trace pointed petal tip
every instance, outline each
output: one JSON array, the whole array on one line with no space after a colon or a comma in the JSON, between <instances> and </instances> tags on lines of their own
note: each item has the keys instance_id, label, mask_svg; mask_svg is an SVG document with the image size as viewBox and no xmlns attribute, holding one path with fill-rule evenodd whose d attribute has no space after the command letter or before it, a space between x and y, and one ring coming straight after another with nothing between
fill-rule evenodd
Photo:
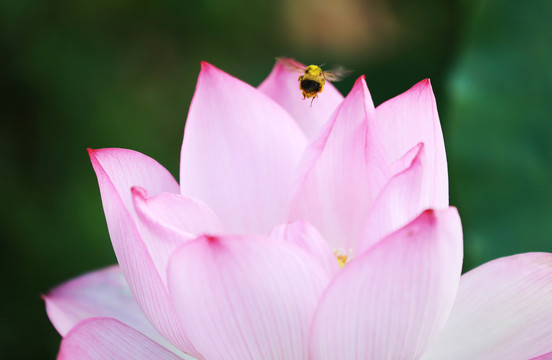
<instances>
[{"instance_id":1,"label":"pointed petal tip","mask_svg":"<svg viewBox=\"0 0 552 360\"><path fill-rule=\"evenodd\" d=\"M417 220L420 223L428 225L432 225L436 223L438 221L438 217L435 210L433 209L425 209L420 215Z\"/></svg>"},{"instance_id":2,"label":"pointed petal tip","mask_svg":"<svg viewBox=\"0 0 552 360\"><path fill-rule=\"evenodd\" d=\"M366 76L363 74L359 76L355 82L354 87L362 85L366 85Z\"/></svg>"},{"instance_id":3,"label":"pointed petal tip","mask_svg":"<svg viewBox=\"0 0 552 360\"><path fill-rule=\"evenodd\" d=\"M440 214L446 214L446 216L457 215L458 215L458 211L456 207L452 206L450 206L445 209L436 209L432 208L424 210L420 215L419 218L436 219L438 219Z\"/></svg>"},{"instance_id":4,"label":"pointed petal tip","mask_svg":"<svg viewBox=\"0 0 552 360\"><path fill-rule=\"evenodd\" d=\"M420 213L420 215L411 223L416 223L425 226L440 226L446 224L454 224L455 230L461 231L461 221L458 213L457 208L450 206L448 208L442 209L429 208Z\"/></svg>"},{"instance_id":5,"label":"pointed petal tip","mask_svg":"<svg viewBox=\"0 0 552 360\"><path fill-rule=\"evenodd\" d=\"M366 111L370 112L374 110L374 108L373 101L369 90L366 82L366 78L364 74L360 76L359 76L355 82L352 89L347 97L354 94L358 92L362 92L362 95L365 100Z\"/></svg>"},{"instance_id":6,"label":"pointed petal tip","mask_svg":"<svg viewBox=\"0 0 552 360\"><path fill-rule=\"evenodd\" d=\"M217 236L205 234L203 237L208 243L214 243L219 241L219 238Z\"/></svg>"},{"instance_id":7,"label":"pointed petal tip","mask_svg":"<svg viewBox=\"0 0 552 360\"><path fill-rule=\"evenodd\" d=\"M147 190L142 187L138 186L134 186L132 187L131 188L131 192L133 196L134 199L138 199L143 201L147 200L148 196L148 194Z\"/></svg>"},{"instance_id":8,"label":"pointed petal tip","mask_svg":"<svg viewBox=\"0 0 552 360\"><path fill-rule=\"evenodd\" d=\"M177 253L180 252L183 247L187 247L191 242L197 243L198 242L203 242L204 246L208 246L206 247L217 245L221 245L223 242L224 237L219 235L215 235L211 233L201 233L203 234L198 234L194 237L193 241L182 244L175 250L171 256L171 258L176 256Z\"/></svg>"},{"instance_id":9,"label":"pointed petal tip","mask_svg":"<svg viewBox=\"0 0 552 360\"><path fill-rule=\"evenodd\" d=\"M87 148L87 152L90 154L96 155L101 153L104 152L115 151L119 150L126 151L134 151L132 150L121 148L101 148L95 149L91 148Z\"/></svg>"},{"instance_id":10,"label":"pointed petal tip","mask_svg":"<svg viewBox=\"0 0 552 360\"><path fill-rule=\"evenodd\" d=\"M364 96L366 97L366 96L370 98L371 100L371 96L368 89L366 81L365 75L360 75L356 80L349 94L352 94L358 91L362 91ZM347 97L349 96L348 94Z\"/></svg>"},{"instance_id":11,"label":"pointed petal tip","mask_svg":"<svg viewBox=\"0 0 552 360\"><path fill-rule=\"evenodd\" d=\"M209 77L207 78L221 74L226 74L226 73L210 63L205 61L201 61L201 66L198 81L198 85L201 78Z\"/></svg>"},{"instance_id":12,"label":"pointed petal tip","mask_svg":"<svg viewBox=\"0 0 552 360\"><path fill-rule=\"evenodd\" d=\"M199 241L204 241L207 246L212 245L210 246L216 245L220 245L221 243L221 237L216 235L205 233L207 234L203 234L196 239Z\"/></svg>"},{"instance_id":13,"label":"pointed petal tip","mask_svg":"<svg viewBox=\"0 0 552 360\"><path fill-rule=\"evenodd\" d=\"M103 169L98 158L98 152L102 149L92 149L88 148L87 151L93 168L96 174L99 174L102 170Z\"/></svg>"},{"instance_id":14,"label":"pointed petal tip","mask_svg":"<svg viewBox=\"0 0 552 360\"><path fill-rule=\"evenodd\" d=\"M209 75L225 75L230 76L225 72L214 65L210 63L205 61L201 61L201 68L199 76L201 78L202 76Z\"/></svg>"},{"instance_id":15,"label":"pointed petal tip","mask_svg":"<svg viewBox=\"0 0 552 360\"><path fill-rule=\"evenodd\" d=\"M411 90L413 90L415 89L421 92L424 92L433 93L431 82L429 78L427 78L425 79L420 81L413 86L412 86Z\"/></svg>"},{"instance_id":16,"label":"pointed petal tip","mask_svg":"<svg viewBox=\"0 0 552 360\"><path fill-rule=\"evenodd\" d=\"M211 68L215 68L215 66L206 61L201 61L200 63L202 72L203 70L207 70Z\"/></svg>"},{"instance_id":17,"label":"pointed petal tip","mask_svg":"<svg viewBox=\"0 0 552 360\"><path fill-rule=\"evenodd\" d=\"M87 152L89 156L89 157L93 164L96 160L97 162L97 152L100 150L98 149L87 148Z\"/></svg>"},{"instance_id":18,"label":"pointed petal tip","mask_svg":"<svg viewBox=\"0 0 552 360\"><path fill-rule=\"evenodd\" d=\"M356 89L362 89L370 98L370 93L368 89L368 85L366 83L366 75L360 75L355 81L355 85L354 83L352 90L351 88L351 92Z\"/></svg>"},{"instance_id":19,"label":"pointed petal tip","mask_svg":"<svg viewBox=\"0 0 552 360\"><path fill-rule=\"evenodd\" d=\"M421 163L422 161L421 157L422 159L425 149L425 143L421 142L417 144L411 149L415 154L415 155L411 160L409 166L403 171L406 171L417 163Z\"/></svg>"},{"instance_id":20,"label":"pointed petal tip","mask_svg":"<svg viewBox=\"0 0 552 360\"><path fill-rule=\"evenodd\" d=\"M435 217L435 210L433 209L427 209L420 215L430 217Z\"/></svg>"},{"instance_id":21,"label":"pointed petal tip","mask_svg":"<svg viewBox=\"0 0 552 360\"><path fill-rule=\"evenodd\" d=\"M94 160L98 161L100 160L98 158L102 155L107 153L107 154L116 152L118 151L131 153L129 152L136 152L136 151L123 148L98 148L100 149L87 148L87 151L91 160L95 161Z\"/></svg>"}]
</instances>

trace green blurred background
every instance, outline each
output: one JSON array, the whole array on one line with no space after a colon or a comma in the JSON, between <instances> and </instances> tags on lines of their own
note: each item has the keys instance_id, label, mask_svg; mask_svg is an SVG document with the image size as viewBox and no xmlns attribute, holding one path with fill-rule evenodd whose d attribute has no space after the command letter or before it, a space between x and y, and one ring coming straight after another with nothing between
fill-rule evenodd
<instances>
[{"instance_id":1,"label":"green blurred background","mask_svg":"<svg viewBox=\"0 0 552 360\"><path fill-rule=\"evenodd\" d=\"M402 92L420 80L430 76L436 94L447 145L450 176L451 203L459 208L465 232L465 271L495 257L526 251L552 251L552 25L552 1L532 0L526 2L488 1L283 0L279 1L169 0L153 2L122 0L70 1L3 0L0 4L0 52L2 201L2 245L1 256L2 292L0 307L0 359L53 359L60 339L46 317L40 294L71 277L114 263L95 177L85 148L120 147L135 149L156 158L176 176L184 123L202 59L256 86L270 71L276 56L292 56L305 63L341 64L356 70L356 75L336 85L346 95L357 75L365 74L376 105Z\"/></svg>"}]
</instances>

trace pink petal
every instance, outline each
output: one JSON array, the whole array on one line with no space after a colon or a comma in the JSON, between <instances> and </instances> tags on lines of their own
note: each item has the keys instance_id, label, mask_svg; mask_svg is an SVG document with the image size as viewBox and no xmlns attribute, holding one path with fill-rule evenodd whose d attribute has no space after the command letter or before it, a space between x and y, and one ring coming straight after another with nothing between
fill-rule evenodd
<instances>
[{"instance_id":1,"label":"pink petal","mask_svg":"<svg viewBox=\"0 0 552 360\"><path fill-rule=\"evenodd\" d=\"M193 239L198 235L206 233L218 233L223 230L215 214L201 201L185 197L179 194L165 193L150 198L143 188L133 187L132 191L137 217L138 226L144 242L160 276L165 286L167 285L166 278L166 271L169 258L172 252L184 242Z\"/></svg>"},{"instance_id":2,"label":"pink petal","mask_svg":"<svg viewBox=\"0 0 552 360\"><path fill-rule=\"evenodd\" d=\"M202 68L187 119L181 158L181 194L203 200L219 217L225 229L231 232L246 232L267 233L274 225L282 222L285 217L285 209L293 180L293 174L306 143L306 137L287 112L259 91L209 64L202 62Z\"/></svg>"},{"instance_id":3,"label":"pink petal","mask_svg":"<svg viewBox=\"0 0 552 360\"><path fill-rule=\"evenodd\" d=\"M552 254L544 253L528 253L498 259L485 264L463 275L461 279L457 298L450 316L442 332L423 358L428 359L528 359L552 352Z\"/></svg>"},{"instance_id":4,"label":"pink petal","mask_svg":"<svg viewBox=\"0 0 552 360\"><path fill-rule=\"evenodd\" d=\"M282 224L276 227L270 234L270 236L277 239L281 239L306 251L319 261L326 271L329 277L333 277L340 269L335 256L328 244L314 227L308 223L303 221L296 221L298 222Z\"/></svg>"},{"instance_id":5,"label":"pink petal","mask_svg":"<svg viewBox=\"0 0 552 360\"><path fill-rule=\"evenodd\" d=\"M277 61L272 71L265 81L259 85L258 89L284 108L296 121L308 138L310 138L326 123L342 101L343 97L339 91L330 83L326 82L323 91L312 104L310 99L304 100L299 85L298 78L300 74L289 69L282 61ZM304 67L306 66L287 58L286 61L290 61L299 67Z\"/></svg>"},{"instance_id":6,"label":"pink petal","mask_svg":"<svg viewBox=\"0 0 552 360\"><path fill-rule=\"evenodd\" d=\"M186 353L197 354L176 320L176 314L160 275L157 270L147 248L143 242L133 215L134 211L130 191L132 186L140 186L148 190L153 195L168 191L173 191L179 189L168 172L153 160L139 153L128 150L116 149L106 149L102 150L90 150L89 154L98 179L105 214L111 239L119 264L134 297L151 324L168 340Z\"/></svg>"},{"instance_id":7,"label":"pink petal","mask_svg":"<svg viewBox=\"0 0 552 360\"><path fill-rule=\"evenodd\" d=\"M292 202L289 220L307 220L318 229L333 249L354 249L363 232L366 216L373 201L386 181L387 173L387 165L385 161L385 155L377 137L377 129L372 117L374 111L372 101L366 85L364 77L360 77L351 91L332 118L310 144L303 159L295 196Z\"/></svg>"},{"instance_id":8,"label":"pink petal","mask_svg":"<svg viewBox=\"0 0 552 360\"><path fill-rule=\"evenodd\" d=\"M103 360L107 359L114 360L142 359L146 360L155 359L177 360L182 358L171 352L146 336L140 332L114 319L106 318L90 318L79 323L76 327L72 329L62 341L57 359L60 360ZM192 359L190 356L185 358Z\"/></svg>"},{"instance_id":9,"label":"pink petal","mask_svg":"<svg viewBox=\"0 0 552 360\"><path fill-rule=\"evenodd\" d=\"M441 129L434 95L429 80L424 80L413 87L406 92L382 104L376 108L376 117L381 128L383 141L385 145L389 161L397 160L410 149L419 143L423 143L428 161L424 168L425 178L423 182L432 192L432 208L446 208L448 204L448 182L447 165L443 137Z\"/></svg>"},{"instance_id":10,"label":"pink petal","mask_svg":"<svg viewBox=\"0 0 552 360\"><path fill-rule=\"evenodd\" d=\"M307 359L307 335L309 323L319 297L329 279L319 262L297 247L270 238L240 237L214 237L206 236L185 244L179 248L171 258L168 275L170 291L181 317L185 319L186 330L198 350L208 359L242 360L251 359L256 360Z\"/></svg>"},{"instance_id":11,"label":"pink petal","mask_svg":"<svg viewBox=\"0 0 552 360\"><path fill-rule=\"evenodd\" d=\"M61 335L65 336L77 323L88 318L97 317L107 317L115 319L139 331L160 344L174 352L179 352L152 327L140 309L133 297L121 271L118 266L113 266L81 276L55 288L43 297L46 304L46 310L51 322Z\"/></svg>"},{"instance_id":12,"label":"pink petal","mask_svg":"<svg viewBox=\"0 0 552 360\"><path fill-rule=\"evenodd\" d=\"M424 187L422 183L423 177L424 149L422 144L418 144L402 158L391 165L398 173L392 177L384 187L368 212L367 219L365 223L365 231L358 248L358 253L362 253L386 236L399 229L413 220L424 210L430 206L427 192L423 194Z\"/></svg>"},{"instance_id":13,"label":"pink petal","mask_svg":"<svg viewBox=\"0 0 552 360\"><path fill-rule=\"evenodd\" d=\"M454 301L462 264L462 238L460 220L455 207L440 211L428 210L407 226L391 235L351 262L333 280L324 294L315 314L310 341L312 359L417 359L444 324Z\"/></svg>"},{"instance_id":14,"label":"pink petal","mask_svg":"<svg viewBox=\"0 0 552 360\"><path fill-rule=\"evenodd\" d=\"M118 196L129 211L134 215L131 192L131 187L138 186L144 188L149 192L151 196L160 194L164 192L176 193L180 192L178 184L174 178L165 168L152 158L132 150L112 148L104 149L87 149L95 171L97 171L97 167L101 167L111 179L98 178L101 191L104 181L110 180Z\"/></svg>"},{"instance_id":15,"label":"pink petal","mask_svg":"<svg viewBox=\"0 0 552 360\"><path fill-rule=\"evenodd\" d=\"M143 332L149 334L156 332L146 319L132 296L123 275L118 266L112 266L104 269L83 275L55 288L43 297L45 301L47 313L52 323L63 337L80 321L92 317L111 317Z\"/></svg>"},{"instance_id":16,"label":"pink petal","mask_svg":"<svg viewBox=\"0 0 552 360\"><path fill-rule=\"evenodd\" d=\"M529 360L551 360L552 358L552 351L550 352L537 357L535 357Z\"/></svg>"}]
</instances>

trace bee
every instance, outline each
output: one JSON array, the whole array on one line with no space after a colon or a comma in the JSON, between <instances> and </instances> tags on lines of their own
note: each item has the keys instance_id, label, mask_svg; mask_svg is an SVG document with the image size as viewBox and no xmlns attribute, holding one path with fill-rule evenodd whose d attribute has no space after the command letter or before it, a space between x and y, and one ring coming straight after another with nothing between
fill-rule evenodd
<instances>
[{"instance_id":1,"label":"bee","mask_svg":"<svg viewBox=\"0 0 552 360\"><path fill-rule=\"evenodd\" d=\"M283 58L277 58L277 60L283 64L289 69L301 73L298 79L299 83L299 87L303 95L303 100L310 98L312 98L311 103L311 107L313 102L323 90L326 80L332 82L341 80L344 76L348 75L350 71L340 66L337 66L327 71L322 70L322 65L310 65L306 67L302 66L298 63L291 59Z\"/></svg>"}]
</instances>

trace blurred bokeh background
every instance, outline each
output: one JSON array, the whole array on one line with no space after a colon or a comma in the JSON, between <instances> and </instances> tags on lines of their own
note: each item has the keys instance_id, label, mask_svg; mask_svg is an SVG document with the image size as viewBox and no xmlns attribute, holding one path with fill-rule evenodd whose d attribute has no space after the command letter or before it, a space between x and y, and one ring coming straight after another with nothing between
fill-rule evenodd
<instances>
[{"instance_id":1,"label":"blurred bokeh background","mask_svg":"<svg viewBox=\"0 0 552 360\"><path fill-rule=\"evenodd\" d=\"M54 359L60 338L47 319L40 294L73 276L114 263L97 185L85 148L120 147L135 149L156 158L176 176L184 124L202 59L255 86L270 72L275 56L291 56L305 63L341 64L356 71L354 76L336 85L346 95L357 75L365 74L376 105L406 90L421 79L431 77L438 104L448 152L452 204L459 208L465 232L465 270L497 257L527 251L552 251L552 2L548 0L509 1L369 0L208 0L202 1L168 0L161 1L117 0L72 1L4 0L0 3L0 73L1 105L0 157L2 168L2 245L0 256L2 295L0 299L0 359Z\"/></svg>"}]
</instances>

